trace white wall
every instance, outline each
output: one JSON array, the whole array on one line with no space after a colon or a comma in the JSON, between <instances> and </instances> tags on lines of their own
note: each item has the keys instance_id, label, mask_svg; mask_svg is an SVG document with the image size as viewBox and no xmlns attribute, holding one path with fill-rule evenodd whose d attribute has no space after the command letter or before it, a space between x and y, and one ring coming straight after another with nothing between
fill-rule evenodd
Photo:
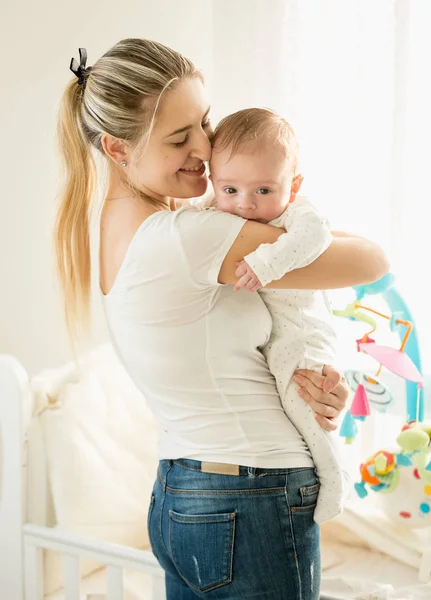
<instances>
[{"instance_id":1,"label":"white wall","mask_svg":"<svg viewBox=\"0 0 431 600\"><path fill-rule=\"evenodd\" d=\"M210 0L129 0L123 3L116 0L77 0L67 3L50 0L2 3L1 23L2 63L0 103L2 119L0 221L0 353L11 353L18 357L32 374L45 367L61 364L70 354L59 299L56 293L51 239L58 179L55 133L56 108L64 86L72 76L68 66L72 56L78 57L78 47L87 47L89 65L119 40L126 37L149 37L173 47L192 59L206 74L207 83L211 88L212 68L212 4ZM94 343L106 340L106 335L100 305L95 304Z\"/></svg>"},{"instance_id":2,"label":"white wall","mask_svg":"<svg viewBox=\"0 0 431 600\"><path fill-rule=\"evenodd\" d=\"M290 50L290 41L294 33L291 28L293 10L295 2L283 0L215 0L213 6L214 79L213 100L213 115L216 121L228 114L247 107L264 106L274 109L285 115L290 114L294 104L293 97L295 86L291 84L291 78L296 74L293 67L287 74L287 66L294 67Z\"/></svg>"}]
</instances>

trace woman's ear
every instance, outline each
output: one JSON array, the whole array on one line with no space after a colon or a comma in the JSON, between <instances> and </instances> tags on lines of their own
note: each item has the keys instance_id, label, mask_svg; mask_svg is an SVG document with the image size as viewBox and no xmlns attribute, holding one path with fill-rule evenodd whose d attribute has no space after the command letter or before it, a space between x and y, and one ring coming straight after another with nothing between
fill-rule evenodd
<instances>
[{"instance_id":1,"label":"woman's ear","mask_svg":"<svg viewBox=\"0 0 431 600\"><path fill-rule=\"evenodd\" d=\"M293 178L291 186L291 190L289 202L290 203L294 202L303 182L304 178L300 173Z\"/></svg>"},{"instance_id":2,"label":"woman's ear","mask_svg":"<svg viewBox=\"0 0 431 600\"><path fill-rule=\"evenodd\" d=\"M101 139L101 143L104 151L106 155L110 158L118 165L123 161L129 162L129 149L124 141L117 138L109 134L104 134Z\"/></svg>"}]
</instances>

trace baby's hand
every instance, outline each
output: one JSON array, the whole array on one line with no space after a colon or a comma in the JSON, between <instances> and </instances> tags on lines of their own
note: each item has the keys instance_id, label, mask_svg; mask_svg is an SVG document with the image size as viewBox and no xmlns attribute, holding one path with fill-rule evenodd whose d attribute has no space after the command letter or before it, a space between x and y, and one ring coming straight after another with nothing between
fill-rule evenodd
<instances>
[{"instance_id":1,"label":"baby's hand","mask_svg":"<svg viewBox=\"0 0 431 600\"><path fill-rule=\"evenodd\" d=\"M260 281L254 272L247 263L247 262L243 260L236 263L236 268L235 275L239 278L237 282L234 287L234 290L237 291L242 288L247 288L250 292L254 292L263 286Z\"/></svg>"}]
</instances>

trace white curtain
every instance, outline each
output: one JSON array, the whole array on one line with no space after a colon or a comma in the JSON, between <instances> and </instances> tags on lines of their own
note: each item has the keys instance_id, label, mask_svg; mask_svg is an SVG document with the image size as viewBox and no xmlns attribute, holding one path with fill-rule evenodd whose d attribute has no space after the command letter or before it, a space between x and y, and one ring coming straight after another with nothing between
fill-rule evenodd
<instances>
[{"instance_id":1,"label":"white curtain","mask_svg":"<svg viewBox=\"0 0 431 600\"><path fill-rule=\"evenodd\" d=\"M301 169L305 177L306 190L331 220L333 227L362 234L380 242L389 253L398 284L411 307L417 323L425 371L431 372L431 329L427 323L431 272L431 232L428 227L431 214L430 144L431 139L431 0L264 0L214 0L213 7L214 72L211 82L215 120L235 110L249 106L267 106L275 109L291 121L299 137Z\"/></svg>"}]
</instances>

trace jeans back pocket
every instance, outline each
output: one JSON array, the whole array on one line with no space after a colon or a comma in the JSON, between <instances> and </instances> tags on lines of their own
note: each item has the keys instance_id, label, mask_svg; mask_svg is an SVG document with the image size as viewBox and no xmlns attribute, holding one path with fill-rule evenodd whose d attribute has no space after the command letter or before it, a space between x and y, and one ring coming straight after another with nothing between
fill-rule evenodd
<instances>
[{"instance_id":1,"label":"jeans back pocket","mask_svg":"<svg viewBox=\"0 0 431 600\"><path fill-rule=\"evenodd\" d=\"M234 540L236 513L211 514L197 515L183 514L170 510L170 541L172 557L180 576L193 588L201 592L206 592L231 582L232 578Z\"/></svg>"}]
</instances>

